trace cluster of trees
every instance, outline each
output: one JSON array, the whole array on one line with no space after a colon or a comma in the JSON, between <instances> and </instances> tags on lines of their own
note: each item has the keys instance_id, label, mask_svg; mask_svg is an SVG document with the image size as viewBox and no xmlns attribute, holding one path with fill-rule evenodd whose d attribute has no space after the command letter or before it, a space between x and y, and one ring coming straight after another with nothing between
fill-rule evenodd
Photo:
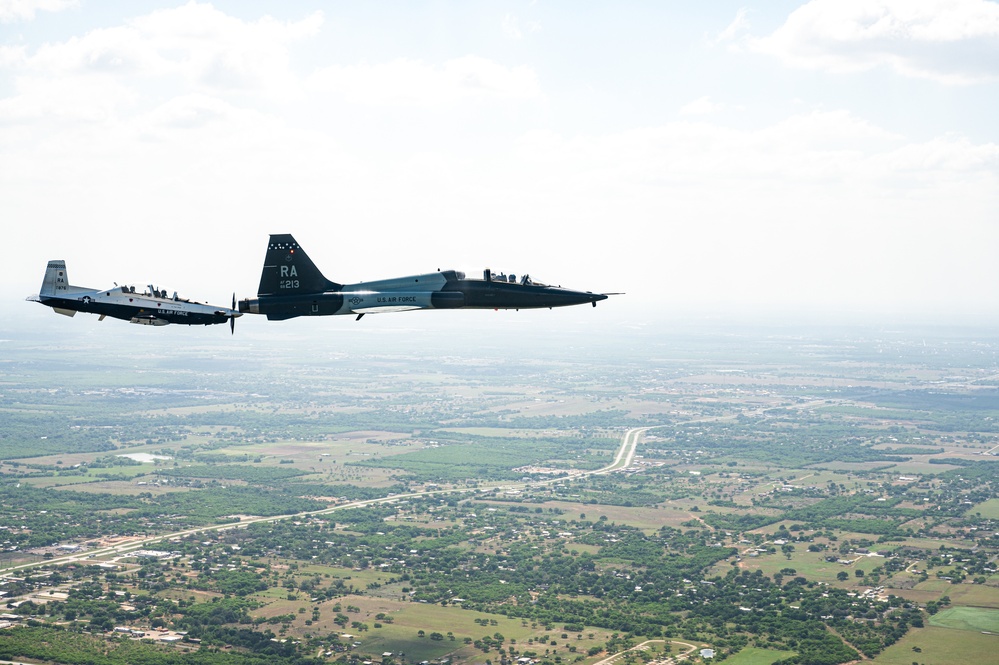
<instances>
[{"instance_id":1,"label":"cluster of trees","mask_svg":"<svg viewBox=\"0 0 999 665\"><path fill-rule=\"evenodd\" d=\"M792 409L772 409L765 420L739 419L732 421L701 421L652 430L660 439L649 452L669 456L686 456L692 459L722 461L727 459L786 468L804 468L812 465L833 462L898 462L908 459L874 448L884 432L833 416L811 415Z\"/></svg>"},{"instance_id":2,"label":"cluster of trees","mask_svg":"<svg viewBox=\"0 0 999 665\"><path fill-rule=\"evenodd\" d=\"M128 535L216 523L233 514L246 514L267 516L321 509L329 506L325 502L301 498L297 488L287 483L274 487L210 487L197 492L176 492L154 496L150 494L127 495L81 492L37 488L27 484L8 481L0 483L0 512L17 518L17 523L24 528L3 531L4 546L22 549L91 538L102 535Z\"/></svg>"},{"instance_id":3,"label":"cluster of trees","mask_svg":"<svg viewBox=\"0 0 999 665\"><path fill-rule=\"evenodd\" d=\"M73 665L318 665L323 662L303 654L292 644L271 641L273 633L257 633L236 628L216 627L203 631L203 645L210 643L217 646L205 646L195 651L178 651L175 647L124 638L110 640L101 635L90 635L52 626L28 625L6 633L0 643L0 659L11 660L29 659ZM241 647L237 650L222 651L218 647L226 644Z\"/></svg>"}]
</instances>

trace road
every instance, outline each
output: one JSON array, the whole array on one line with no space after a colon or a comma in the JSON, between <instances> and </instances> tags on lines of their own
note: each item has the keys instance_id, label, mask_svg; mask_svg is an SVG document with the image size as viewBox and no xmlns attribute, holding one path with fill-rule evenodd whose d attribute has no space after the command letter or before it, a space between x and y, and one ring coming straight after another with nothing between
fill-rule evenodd
<instances>
[{"instance_id":1,"label":"road","mask_svg":"<svg viewBox=\"0 0 999 665\"><path fill-rule=\"evenodd\" d=\"M594 663L593 665L613 665L624 658L627 653L633 651L642 651L647 650L652 644L665 644L667 640L655 639L653 640L647 640L627 650L614 654ZM658 658L651 662L663 665L670 665L682 659L689 657L695 650L699 648L697 645L676 640L668 640L671 644L675 645L679 644L688 648L681 653L675 654L665 658Z\"/></svg>"},{"instance_id":2,"label":"road","mask_svg":"<svg viewBox=\"0 0 999 665\"><path fill-rule=\"evenodd\" d=\"M100 563L92 560L120 556L139 549L174 538L244 527L249 524L301 518L331 513L335 511L394 502L399 500L441 495L482 491L483 488L452 488L408 493L352 502L314 511L265 517L248 518L237 522L193 528L139 539L104 548L89 550L83 555L76 553L36 562L1 568L0 573L5 574L39 567L83 562ZM575 477L606 474L628 468L632 462L641 437L650 427L630 429L626 432L611 464L599 469L584 472ZM564 478L547 478L491 487L485 489L518 489L560 482Z\"/></svg>"},{"instance_id":3,"label":"road","mask_svg":"<svg viewBox=\"0 0 999 665\"><path fill-rule=\"evenodd\" d=\"M614 461L610 465L594 471L585 475L600 475L622 470L630 466L634 458L638 443L644 433L652 428L647 427L643 428L635 428L628 431L623 438L622 443L616 454Z\"/></svg>"}]
</instances>

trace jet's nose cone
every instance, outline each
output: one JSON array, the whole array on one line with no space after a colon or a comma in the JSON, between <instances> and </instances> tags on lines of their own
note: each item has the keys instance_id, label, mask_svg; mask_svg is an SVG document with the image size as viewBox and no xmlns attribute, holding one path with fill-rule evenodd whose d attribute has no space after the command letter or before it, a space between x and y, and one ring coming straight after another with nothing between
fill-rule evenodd
<instances>
[{"instance_id":1,"label":"jet's nose cone","mask_svg":"<svg viewBox=\"0 0 999 665\"><path fill-rule=\"evenodd\" d=\"M598 293L578 291L566 291L562 294L565 304L583 304L590 303L595 306L596 302L606 299L607 295Z\"/></svg>"},{"instance_id":2,"label":"jet's nose cone","mask_svg":"<svg viewBox=\"0 0 999 665\"><path fill-rule=\"evenodd\" d=\"M588 293L590 302L593 307L596 307L597 302L607 299L609 297L605 294L598 294Z\"/></svg>"}]
</instances>

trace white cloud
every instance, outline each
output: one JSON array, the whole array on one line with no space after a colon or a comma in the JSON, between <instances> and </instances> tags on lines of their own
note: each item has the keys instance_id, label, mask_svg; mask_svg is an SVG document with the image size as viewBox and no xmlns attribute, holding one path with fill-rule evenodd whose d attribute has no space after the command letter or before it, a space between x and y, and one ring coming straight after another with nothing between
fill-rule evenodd
<instances>
[{"instance_id":1,"label":"white cloud","mask_svg":"<svg viewBox=\"0 0 999 665\"><path fill-rule=\"evenodd\" d=\"M115 27L96 30L60 43L46 43L31 54L23 49L6 49L0 63L22 74L55 80L65 77L107 76L138 85L141 81L155 79L161 84L172 79L181 84L219 91L274 87L281 88L290 77L287 48L289 43L315 35L324 19L318 12L300 21L283 23L267 17L254 22L246 22L228 16L208 5L190 3L174 9L157 11Z\"/></svg>"},{"instance_id":2,"label":"white cloud","mask_svg":"<svg viewBox=\"0 0 999 665\"><path fill-rule=\"evenodd\" d=\"M723 111L726 107L722 104L712 102L709 96L703 96L681 107L679 111L680 115L707 115Z\"/></svg>"},{"instance_id":3,"label":"white cloud","mask_svg":"<svg viewBox=\"0 0 999 665\"><path fill-rule=\"evenodd\" d=\"M507 99L530 99L540 95L540 87L534 71L527 67L506 67L485 58L469 55L444 62L440 67L416 60L400 59L385 63L329 67L316 73L311 80L312 88L338 93L351 103L387 106L409 106L430 107L447 106L463 101L485 101Z\"/></svg>"},{"instance_id":4,"label":"white cloud","mask_svg":"<svg viewBox=\"0 0 999 665\"><path fill-rule=\"evenodd\" d=\"M506 14L503 19L501 25L504 35L508 38L517 41L521 40L523 37L523 33L520 28L518 19L510 14Z\"/></svg>"},{"instance_id":5,"label":"white cloud","mask_svg":"<svg viewBox=\"0 0 999 665\"><path fill-rule=\"evenodd\" d=\"M511 14L507 14L502 18L501 27L504 36L511 40L518 41L522 40L524 36L524 30L521 26L519 18ZM526 28L527 32L532 33L540 31L542 26L537 22L528 22Z\"/></svg>"},{"instance_id":6,"label":"white cloud","mask_svg":"<svg viewBox=\"0 0 999 665\"><path fill-rule=\"evenodd\" d=\"M290 69L288 49L293 42L309 38L317 32L323 20L319 12L297 21L282 22L266 17L250 22L228 16L209 5L190 3L177 8L158 11L122 22L117 26L93 30L61 42L45 42L33 48L23 46L0 48L0 65L10 76L12 94L0 99L0 122L19 128L15 131L0 133L0 144L8 148L33 142L70 144L104 128L118 138L161 132L164 125L191 127L212 120L221 109L232 109L227 99L240 106L292 99L301 95L301 79Z\"/></svg>"},{"instance_id":7,"label":"white cloud","mask_svg":"<svg viewBox=\"0 0 999 665\"><path fill-rule=\"evenodd\" d=\"M147 116L148 122L144 124L153 129L169 130L176 129L193 129L204 128L216 123L230 122L239 110L214 97L196 94L176 97L156 109Z\"/></svg>"},{"instance_id":8,"label":"white cloud","mask_svg":"<svg viewBox=\"0 0 999 665\"><path fill-rule=\"evenodd\" d=\"M553 178L567 172L584 178L593 173L593 182L586 185L600 187L599 182L658 187L667 182L698 182L706 193L714 189L745 188L743 183L752 182L752 188L767 183L774 188L785 188L794 183L822 180L833 183L863 178L896 176L906 170L901 162L882 162L881 170L868 166L876 159L908 145L903 137L875 126L845 111L817 111L793 115L770 125L754 129L737 129L707 122L677 122L598 137L566 139L549 132L533 132L519 142L520 161L544 166L539 170ZM913 155L917 167L908 171L932 179L939 174L927 171L929 164ZM972 146L955 138L938 139L957 153L970 150ZM980 168L996 168L977 159Z\"/></svg>"},{"instance_id":9,"label":"white cloud","mask_svg":"<svg viewBox=\"0 0 999 665\"><path fill-rule=\"evenodd\" d=\"M17 21L29 21L34 19L37 11L52 12L59 12L71 7L77 7L79 4L78 0L0 0L0 23L9 23Z\"/></svg>"},{"instance_id":10,"label":"white cloud","mask_svg":"<svg viewBox=\"0 0 999 665\"><path fill-rule=\"evenodd\" d=\"M750 25L747 18L748 12L745 8L740 8L733 20L726 28L713 38L709 39L708 43L713 46L721 43L734 41L735 40L750 29Z\"/></svg>"},{"instance_id":11,"label":"white cloud","mask_svg":"<svg viewBox=\"0 0 999 665\"><path fill-rule=\"evenodd\" d=\"M140 33L153 51L181 73L204 86L217 89L241 89L280 86L280 80L288 75L288 44L315 36L323 22L322 12L316 12L299 21L283 22L267 17L251 22L245 22L222 13L211 6L191 3L180 8L155 12L132 22L130 27Z\"/></svg>"},{"instance_id":12,"label":"white cloud","mask_svg":"<svg viewBox=\"0 0 999 665\"><path fill-rule=\"evenodd\" d=\"M43 77L21 77L17 83L18 93L12 97L0 99L0 122L31 126L42 132L49 132L58 127L64 127L69 123L99 123L112 121L136 100L135 91L112 78L86 75L53 78Z\"/></svg>"},{"instance_id":13,"label":"white cloud","mask_svg":"<svg viewBox=\"0 0 999 665\"><path fill-rule=\"evenodd\" d=\"M746 42L752 50L777 56L790 66L839 72L861 71L886 66L903 75L931 79L952 85L999 79L999 4L983 0L813 0L790 14L785 23L769 36Z\"/></svg>"}]
</instances>

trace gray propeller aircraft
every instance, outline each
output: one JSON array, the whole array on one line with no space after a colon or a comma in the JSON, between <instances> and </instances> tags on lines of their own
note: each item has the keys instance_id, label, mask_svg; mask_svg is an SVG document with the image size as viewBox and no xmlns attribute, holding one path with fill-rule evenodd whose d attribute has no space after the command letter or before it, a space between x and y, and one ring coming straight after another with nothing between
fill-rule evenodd
<instances>
[{"instance_id":1,"label":"gray propeller aircraft","mask_svg":"<svg viewBox=\"0 0 999 665\"><path fill-rule=\"evenodd\" d=\"M108 316L141 325L162 326L172 323L190 325L209 325L229 322L231 331L234 331L235 318L242 315L236 308L234 295L231 309L182 299L175 293L170 297L165 290L149 285L146 290L139 291L133 286L115 286L109 289L100 290L70 285L64 260L54 260L48 262L40 293L27 299L51 307L57 313L72 317L78 312L98 314L101 321Z\"/></svg>"},{"instance_id":2,"label":"gray propeller aircraft","mask_svg":"<svg viewBox=\"0 0 999 665\"><path fill-rule=\"evenodd\" d=\"M291 234L271 234L256 299L242 299L238 305L240 313L265 314L269 320L285 320L301 316L356 315L357 321L366 314L428 309L510 309L549 308L590 303L594 306L611 295L570 290L537 282L525 275L518 280L514 275L496 274L487 269L482 279L468 279L463 273L451 270L354 284L339 284L326 279Z\"/></svg>"}]
</instances>

